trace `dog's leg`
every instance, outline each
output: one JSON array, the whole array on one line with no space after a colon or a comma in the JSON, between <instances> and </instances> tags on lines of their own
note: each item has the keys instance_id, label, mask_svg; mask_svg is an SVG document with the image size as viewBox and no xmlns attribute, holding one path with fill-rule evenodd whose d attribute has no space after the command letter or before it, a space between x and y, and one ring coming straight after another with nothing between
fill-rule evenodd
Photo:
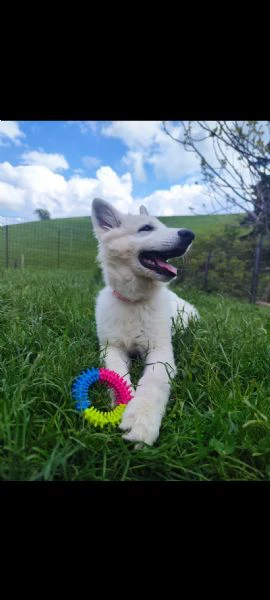
<instances>
[{"instance_id":1,"label":"dog's leg","mask_svg":"<svg viewBox=\"0 0 270 600\"><path fill-rule=\"evenodd\" d=\"M123 436L127 440L138 442L143 442L151 446L158 437L161 423L169 397L170 391L170 380L176 375L176 369L174 361L172 345L171 344L161 348L150 351L147 357L145 369L143 375L138 384L135 394L135 398L129 402L123 415L120 427L123 430L131 430Z\"/></svg>"},{"instance_id":2,"label":"dog's leg","mask_svg":"<svg viewBox=\"0 0 270 600\"><path fill-rule=\"evenodd\" d=\"M105 350L106 354L105 355L105 362L106 368L114 371L118 374L125 379L125 380L131 387L131 394L136 395L132 387L129 372L129 357L127 352L120 348L113 346L107 346ZM113 391L111 389L110 394L113 404L115 400Z\"/></svg>"}]
</instances>

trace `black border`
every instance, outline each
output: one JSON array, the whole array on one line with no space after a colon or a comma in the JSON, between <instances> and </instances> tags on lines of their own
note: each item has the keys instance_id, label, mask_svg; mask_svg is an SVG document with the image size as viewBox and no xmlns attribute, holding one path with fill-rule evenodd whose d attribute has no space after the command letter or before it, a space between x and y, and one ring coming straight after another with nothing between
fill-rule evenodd
<instances>
[{"instance_id":1,"label":"black border","mask_svg":"<svg viewBox=\"0 0 270 600\"><path fill-rule=\"evenodd\" d=\"M243 514L251 509L255 515L257 509L261 518L261 510L270 506L270 481L211 481L207 482L191 481L136 481L132 482L110 481L50 481L46 482L40 481L35 482L19 481L0 481L0 490L1 504L8 510L13 510L16 514L16 505L21 510L26 509L35 510L35 506L45 506L53 501L58 508L63 504L62 509L69 511L71 506L73 506L72 512L80 506L80 502L84 501L82 506L95 506L95 513L101 515L108 512L108 504L113 509L121 506L121 510L133 505L139 509L144 507L153 508L153 512L161 506L171 515L173 511L184 507L188 511L192 511L196 506L196 512L205 509L215 510L226 506L226 511L233 507L237 510L241 509Z\"/></svg>"},{"instance_id":2,"label":"black border","mask_svg":"<svg viewBox=\"0 0 270 600\"><path fill-rule=\"evenodd\" d=\"M163 570L169 563L170 577L183 577L186 582L187 566L195 578L194 565L203 566L205 560L207 569L204 573L206 579L210 577L216 560L220 567L226 565L226 578L235 564L239 566L247 554L247 561L244 565L246 579L250 575L246 572L253 553L257 559L269 537L269 518L270 482L149 482L0 482L1 512L2 516L3 548L7 544L13 549L18 550L18 540L25 549L28 545L31 550L38 544L50 565L61 562L66 555L73 564L73 573L83 574L87 562L91 571L96 560L99 565L116 564L128 572L132 560L149 571L149 563L157 556ZM155 564L152 575L157 582L159 575ZM24 557L29 563L29 556L26 551L20 555L20 562ZM182 555L186 561L185 572L182 571ZM40 561L40 556L37 552L33 557Z\"/></svg>"},{"instance_id":3,"label":"black border","mask_svg":"<svg viewBox=\"0 0 270 600\"><path fill-rule=\"evenodd\" d=\"M121 60L113 53L102 61L94 56L92 62L86 65L76 58L75 53L73 65L67 61L59 66L53 62L37 69L15 70L4 63L1 75L2 88L0 108L0 120L183 120L249 119L266 120L270 118L269 102L266 83L259 84L262 76L265 83L265 72L259 62L256 66L256 73L250 70L250 63L235 56L233 62L227 55L226 62L222 61L222 56L213 51L207 62L203 54L196 53L190 61L187 53L183 59L182 55L172 53L168 59L156 50L150 62L139 50L138 59L134 61L132 55L124 60L124 52Z\"/></svg>"}]
</instances>

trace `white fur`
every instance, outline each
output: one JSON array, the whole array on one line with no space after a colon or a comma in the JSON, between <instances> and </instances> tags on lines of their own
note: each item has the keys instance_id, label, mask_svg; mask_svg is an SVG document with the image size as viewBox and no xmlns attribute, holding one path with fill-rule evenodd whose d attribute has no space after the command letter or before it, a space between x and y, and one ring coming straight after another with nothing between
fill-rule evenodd
<instances>
[{"instance_id":1,"label":"white fur","mask_svg":"<svg viewBox=\"0 0 270 600\"><path fill-rule=\"evenodd\" d=\"M129 373L130 353L138 352L145 358L145 369L134 393L134 397L129 403L123 415L120 428L126 432L123 437L134 442L143 442L152 446L158 436L161 423L170 394L170 380L176 375L176 369L171 338L172 332L172 320L181 322L184 328L191 318L198 318L198 312L193 306L166 288L166 278L142 266L138 259L138 253L147 250L165 250L179 243L178 228L168 228L155 218L149 216L146 209L142 208L138 216L122 215L107 203L97 199L93 203L92 216L95 233L99 242L98 259L102 268L106 286L99 294L96 303L96 314L97 332L101 348L104 352L106 368L113 370L122 376L131 384ZM155 231L138 233L139 228L150 223L155 227ZM114 296L113 289L131 301L126 303Z\"/></svg>"}]
</instances>

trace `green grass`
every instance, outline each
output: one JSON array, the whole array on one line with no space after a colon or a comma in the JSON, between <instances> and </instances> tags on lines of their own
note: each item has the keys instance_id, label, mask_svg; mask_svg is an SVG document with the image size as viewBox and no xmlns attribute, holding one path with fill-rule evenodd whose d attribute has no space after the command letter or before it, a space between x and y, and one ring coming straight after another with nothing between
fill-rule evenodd
<instances>
[{"instance_id":1,"label":"green grass","mask_svg":"<svg viewBox=\"0 0 270 600\"><path fill-rule=\"evenodd\" d=\"M83 368L101 365L94 316L95 297L102 284L99 270L93 263L87 271L28 271L10 270L2 272L0 310L0 477L4 480L120 480L126 481L159 480L270 480L270 314L269 310L192 290L182 290L176 285L171 288L198 306L202 319L182 335L178 332L173 341L178 373L173 383L171 396L162 425L159 439L153 447L134 450L133 445L124 441L117 429L95 429L75 411L70 392L73 379ZM132 369L133 378L138 380L141 364L135 363Z\"/></svg>"},{"instance_id":2,"label":"green grass","mask_svg":"<svg viewBox=\"0 0 270 600\"><path fill-rule=\"evenodd\" d=\"M25 268L43 269L62 268L72 270L87 269L89 265L89 260L94 253L96 246L96 242L92 232L92 225L89 217L80 217L76 218L56 219L48 221L24 223L8 226L8 267L14 267L16 261L19 267L23 256ZM167 225L173 227L191 228L195 234L200 236L214 232L222 232L227 224L237 224L239 220L239 215L225 215L211 216L196 216L164 217L160 219ZM7 259L6 254L6 231L5 227L0 227L0 268L5 268Z\"/></svg>"},{"instance_id":3,"label":"green grass","mask_svg":"<svg viewBox=\"0 0 270 600\"><path fill-rule=\"evenodd\" d=\"M204 235L214 233L222 233L226 225L237 225L241 219L243 215L235 214L226 214L224 215L202 215L192 216L194 215L186 216L160 217L160 220L169 227L189 228L197 235L203 236Z\"/></svg>"}]
</instances>

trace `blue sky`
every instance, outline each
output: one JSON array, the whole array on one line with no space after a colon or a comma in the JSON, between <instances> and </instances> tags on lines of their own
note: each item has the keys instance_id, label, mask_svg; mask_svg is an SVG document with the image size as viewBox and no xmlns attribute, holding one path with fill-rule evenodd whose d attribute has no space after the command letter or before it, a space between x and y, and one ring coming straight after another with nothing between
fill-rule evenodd
<instances>
[{"instance_id":1,"label":"blue sky","mask_svg":"<svg viewBox=\"0 0 270 600\"><path fill-rule=\"evenodd\" d=\"M29 220L35 218L33 213L36 208L48 208L53 218L86 215L91 214L91 203L94 197L98 196L112 202L120 211L136 213L140 204L144 203L150 212L157 215L191 214L191 207L195 214L205 213L204 203L208 207L209 213L213 211L204 187L200 182L200 170L198 160L192 153L188 153L164 133L161 121L105 121L101 122L87 121L30 121L0 121L0 224L11 218ZM179 124L172 122L171 127L176 136L181 130Z\"/></svg>"}]
</instances>

